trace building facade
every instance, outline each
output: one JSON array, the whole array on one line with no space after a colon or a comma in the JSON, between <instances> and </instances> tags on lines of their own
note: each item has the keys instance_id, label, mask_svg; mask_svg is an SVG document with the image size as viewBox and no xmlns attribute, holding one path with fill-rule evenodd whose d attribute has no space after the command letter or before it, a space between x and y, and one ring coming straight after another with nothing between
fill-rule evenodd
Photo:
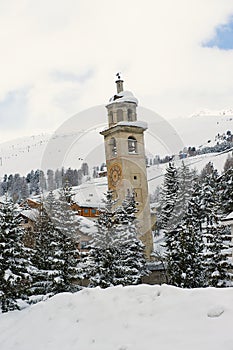
<instances>
[{"instance_id":1,"label":"building facade","mask_svg":"<svg viewBox=\"0 0 233 350\"><path fill-rule=\"evenodd\" d=\"M108 114L108 128L100 132L104 136L106 161L108 180L108 188L113 191L113 197L118 200L116 205L120 205L127 195L128 191L135 193L135 198L138 203L138 209L137 218L139 223L140 237L145 246L145 256L149 261L153 248L153 242L151 228L151 220L146 169L146 163L144 139L144 133L147 128L146 123L137 120L137 108L138 102L132 93L123 89L123 81L119 75L116 82L117 92L110 100L106 106Z\"/></svg>"}]
</instances>

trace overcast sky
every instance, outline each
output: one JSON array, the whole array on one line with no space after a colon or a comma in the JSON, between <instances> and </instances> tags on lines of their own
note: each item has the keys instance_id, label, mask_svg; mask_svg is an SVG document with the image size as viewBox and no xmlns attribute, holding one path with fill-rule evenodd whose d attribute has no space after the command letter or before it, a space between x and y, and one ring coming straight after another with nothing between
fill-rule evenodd
<instances>
[{"instance_id":1,"label":"overcast sky","mask_svg":"<svg viewBox=\"0 0 233 350\"><path fill-rule=\"evenodd\" d=\"M186 117L202 108L217 110L233 106L233 0L97 0L0 0L0 127L0 141L23 135L56 130L60 124L76 113L90 107L105 103L115 91L115 75L118 71L122 72L125 83L125 89L133 91L142 106L150 108L165 118Z\"/></svg>"}]
</instances>

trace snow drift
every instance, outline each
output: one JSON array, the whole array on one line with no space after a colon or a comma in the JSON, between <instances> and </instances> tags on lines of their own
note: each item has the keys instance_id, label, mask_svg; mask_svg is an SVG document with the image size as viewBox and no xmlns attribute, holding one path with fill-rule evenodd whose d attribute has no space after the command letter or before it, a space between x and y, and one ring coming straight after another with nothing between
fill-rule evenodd
<instances>
[{"instance_id":1,"label":"snow drift","mask_svg":"<svg viewBox=\"0 0 233 350\"><path fill-rule=\"evenodd\" d=\"M75 294L63 293L55 296L48 300L21 311L16 311L0 315L0 350L40 350L44 349L49 350L134 350L151 349L168 350L172 349L183 350L207 350L232 349L233 337L232 329L233 309L233 292L232 288L224 289L217 289L213 288L189 290L184 290L166 285L156 286L141 285L134 287L114 287L103 290L99 288L91 289L85 289Z\"/></svg>"}]
</instances>

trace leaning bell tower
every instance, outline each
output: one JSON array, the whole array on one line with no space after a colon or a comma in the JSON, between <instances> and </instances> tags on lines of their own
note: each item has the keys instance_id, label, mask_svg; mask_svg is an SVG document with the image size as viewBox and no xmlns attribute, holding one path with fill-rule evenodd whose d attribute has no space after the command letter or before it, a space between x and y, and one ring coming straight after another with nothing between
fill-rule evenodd
<instances>
[{"instance_id":1,"label":"leaning bell tower","mask_svg":"<svg viewBox=\"0 0 233 350\"><path fill-rule=\"evenodd\" d=\"M153 244L151 228L151 220L146 169L144 138L144 132L147 128L147 124L144 122L137 121L137 109L138 101L130 91L124 91L123 86L123 81L119 73L117 74L116 87L116 94L111 98L106 106L108 113L108 128L100 133L104 136L106 161L108 178L108 188L113 191L113 197L118 200L120 206L129 190L135 192L135 198L138 203L138 209L137 218L139 223L140 233L140 238L145 246L145 255L148 261L153 249Z\"/></svg>"}]
</instances>

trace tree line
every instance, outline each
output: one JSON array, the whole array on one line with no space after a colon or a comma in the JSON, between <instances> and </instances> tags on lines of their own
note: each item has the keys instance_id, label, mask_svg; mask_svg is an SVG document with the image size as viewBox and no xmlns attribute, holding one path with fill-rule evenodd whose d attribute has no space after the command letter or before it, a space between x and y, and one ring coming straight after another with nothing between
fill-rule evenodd
<instances>
[{"instance_id":1,"label":"tree line","mask_svg":"<svg viewBox=\"0 0 233 350\"><path fill-rule=\"evenodd\" d=\"M221 219L233 211L233 158L229 156L225 164L223 173L219 174L211 162L207 164L199 175L183 163L180 169L170 162L167 168L162 188L156 192L157 204L157 213L156 234L164 234L164 247L165 251L162 257L167 274L168 283L179 287L190 288L212 286L217 287L230 286L232 278L232 262L231 239L230 228L221 224Z\"/></svg>"},{"instance_id":2,"label":"tree line","mask_svg":"<svg viewBox=\"0 0 233 350\"><path fill-rule=\"evenodd\" d=\"M100 286L104 288L118 284L127 285L140 283L143 275L147 274L144 256L144 246L138 238L138 229L135 215L136 207L134 196L129 194L123 203L115 208L111 192L106 194L106 207L100 215L96 224L96 229L91 238L88 254L81 254L78 247L80 228L80 217L71 210L67 199L70 198L68 189L59 192L59 198L55 198L53 191L50 191L38 213L33 233L34 245L29 247L24 244L25 229L20 224L20 216L15 203L7 197L0 207L0 309L4 312L15 310L62 292L75 292L81 289L83 279L88 279L90 287Z\"/></svg>"},{"instance_id":3,"label":"tree line","mask_svg":"<svg viewBox=\"0 0 233 350\"><path fill-rule=\"evenodd\" d=\"M49 169L47 170L46 174L41 170L31 170L26 176L22 176L19 174L11 174L9 175L5 174L2 181L0 183L0 196L4 196L6 194L12 198L14 202L20 202L24 200L32 195L38 195L45 191L51 191L57 189L62 188L66 182L73 186L77 186L81 184L85 178L89 177L89 168L87 163L83 163L80 169L70 169L72 168L64 169L64 168L55 170Z\"/></svg>"},{"instance_id":4,"label":"tree line","mask_svg":"<svg viewBox=\"0 0 233 350\"><path fill-rule=\"evenodd\" d=\"M233 148L233 136L232 132L229 130L222 134L218 133L215 137L214 140L215 144L211 146L210 144L211 140L207 140L207 145L202 145L198 147L192 146L185 147L179 152L178 156L181 160L182 159L199 155L213 153L220 153L229 150ZM156 155L152 158L146 157L146 165L149 166L167 163L172 161L174 157L174 155L166 155L165 157L161 157L158 155Z\"/></svg>"}]
</instances>

